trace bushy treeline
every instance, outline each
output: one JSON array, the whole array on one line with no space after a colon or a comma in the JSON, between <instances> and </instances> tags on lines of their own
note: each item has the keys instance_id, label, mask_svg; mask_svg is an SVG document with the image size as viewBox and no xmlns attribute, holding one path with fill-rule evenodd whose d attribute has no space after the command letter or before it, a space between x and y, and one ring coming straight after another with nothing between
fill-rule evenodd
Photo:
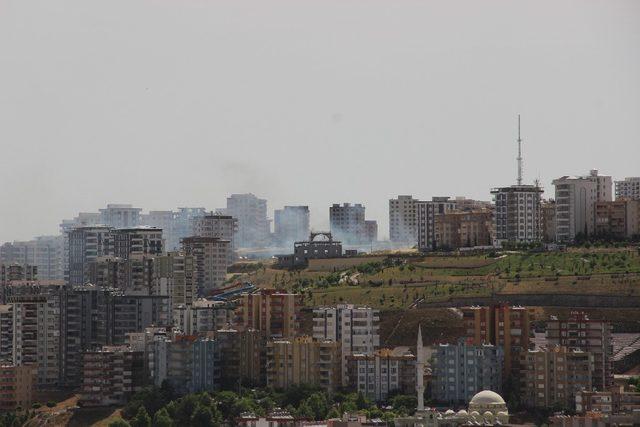
<instances>
[{"instance_id":1,"label":"bushy treeline","mask_svg":"<svg viewBox=\"0 0 640 427\"><path fill-rule=\"evenodd\" d=\"M206 392L177 396L166 382L161 388L150 387L133 396L122 412L124 419L110 423L110 427L119 427L130 426L134 427L205 426L215 426L227 422L231 424L243 413L249 412L259 416L266 415L275 408L283 408L296 417L312 420L321 420L340 417L343 412L364 412L369 418L378 418L390 420L397 416L413 413L417 404L415 396L396 395L389 398L387 409L383 411L361 394L341 392L330 394L315 386L307 385L297 385L281 391L265 388L243 389L238 393L231 391Z\"/></svg>"}]
</instances>

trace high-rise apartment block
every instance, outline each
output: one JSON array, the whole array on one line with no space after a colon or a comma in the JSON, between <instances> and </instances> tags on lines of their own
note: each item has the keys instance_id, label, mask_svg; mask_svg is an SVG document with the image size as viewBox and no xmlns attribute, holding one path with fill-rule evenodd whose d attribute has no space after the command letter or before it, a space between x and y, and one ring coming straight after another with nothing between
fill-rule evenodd
<instances>
[{"instance_id":1,"label":"high-rise apartment block","mask_svg":"<svg viewBox=\"0 0 640 427\"><path fill-rule=\"evenodd\" d=\"M487 246L493 245L493 217L492 212L488 210L478 211L457 211L452 211L436 216L435 221L435 242L437 248L457 249L464 247Z\"/></svg>"},{"instance_id":2,"label":"high-rise apartment block","mask_svg":"<svg viewBox=\"0 0 640 427\"><path fill-rule=\"evenodd\" d=\"M236 237L238 230L238 220L232 216L226 215L212 214L197 217L193 219L193 236L204 237L212 237L230 241L231 247L234 252L237 248Z\"/></svg>"},{"instance_id":3,"label":"high-rise apartment block","mask_svg":"<svg viewBox=\"0 0 640 427\"><path fill-rule=\"evenodd\" d=\"M455 201L451 201L449 197L432 197L432 201L417 201L416 204L418 248L423 251L431 250L436 248L436 219L438 216L454 210L456 207Z\"/></svg>"},{"instance_id":4,"label":"high-rise apartment block","mask_svg":"<svg viewBox=\"0 0 640 427\"><path fill-rule=\"evenodd\" d=\"M636 200L640 200L640 177L627 177L622 181L615 181L615 196L616 200L621 199Z\"/></svg>"},{"instance_id":5,"label":"high-rise apartment block","mask_svg":"<svg viewBox=\"0 0 640 427\"><path fill-rule=\"evenodd\" d=\"M532 408L549 408L559 406L566 409L573 409L576 395L580 390L590 390L592 386L593 355L587 352L576 350L572 350L562 346L551 346L553 347L531 350L522 354L521 389L522 399L525 406Z\"/></svg>"},{"instance_id":6,"label":"high-rise apartment block","mask_svg":"<svg viewBox=\"0 0 640 427\"><path fill-rule=\"evenodd\" d=\"M415 245L418 239L417 224L417 212L416 203L419 202L410 195L400 195L395 199L389 199L389 233L391 242Z\"/></svg>"},{"instance_id":7,"label":"high-rise apartment block","mask_svg":"<svg viewBox=\"0 0 640 427\"><path fill-rule=\"evenodd\" d=\"M309 235L310 227L310 215L308 206L283 206L285 208L274 211L274 237L277 244L282 245L290 246L299 241L303 241Z\"/></svg>"},{"instance_id":8,"label":"high-rise apartment block","mask_svg":"<svg viewBox=\"0 0 640 427\"><path fill-rule=\"evenodd\" d=\"M17 365L4 363L0 365L0 411L14 411L19 407L25 410L31 407L35 390L36 380L35 365Z\"/></svg>"},{"instance_id":9,"label":"high-rise apartment block","mask_svg":"<svg viewBox=\"0 0 640 427\"><path fill-rule=\"evenodd\" d=\"M466 330L465 334L469 342L477 346L484 344L490 344L501 347L504 351L504 361L505 375L512 373L517 375L519 371L520 355L528 350L530 346L531 333L530 316L528 311L525 307L502 305L480 307L476 306L462 308L464 326Z\"/></svg>"},{"instance_id":10,"label":"high-rise apartment block","mask_svg":"<svg viewBox=\"0 0 640 427\"><path fill-rule=\"evenodd\" d=\"M335 391L340 385L339 379L340 369L340 355L338 342L332 341L317 341L308 336L295 337L297 338L271 340L267 342L266 353L266 374L267 386L282 389L286 389L293 385L300 384L310 384L317 385L329 392Z\"/></svg>"},{"instance_id":11,"label":"high-rise apartment block","mask_svg":"<svg viewBox=\"0 0 640 427\"><path fill-rule=\"evenodd\" d=\"M542 241L542 223L541 200L542 188L536 185L513 185L508 187L495 188L490 192L494 195L495 207L494 220L495 236L497 243L528 243Z\"/></svg>"},{"instance_id":12,"label":"high-rise apartment block","mask_svg":"<svg viewBox=\"0 0 640 427\"><path fill-rule=\"evenodd\" d=\"M595 235L600 236L621 239L629 238L634 236L640 234L640 200L623 199L619 199L614 201L603 201L595 203Z\"/></svg>"},{"instance_id":13,"label":"high-rise apartment block","mask_svg":"<svg viewBox=\"0 0 640 427\"><path fill-rule=\"evenodd\" d=\"M226 390L235 387L240 383L243 384L263 384L266 380L263 364L265 355L264 338L260 331L253 329L239 330L226 327L216 331L216 336L219 344L221 363L221 383Z\"/></svg>"},{"instance_id":14,"label":"high-rise apartment block","mask_svg":"<svg viewBox=\"0 0 640 427\"><path fill-rule=\"evenodd\" d=\"M485 390L489 390L501 393L504 354L502 347L489 344L474 345L466 344L462 339L456 344L441 344L436 348L432 365L433 375L432 394L437 401L444 402L469 402L476 393Z\"/></svg>"},{"instance_id":15,"label":"high-rise apartment block","mask_svg":"<svg viewBox=\"0 0 640 427\"><path fill-rule=\"evenodd\" d=\"M595 230L595 202L606 202L612 200L611 189L611 177L599 175L597 170L591 170L589 176L564 176L553 181L555 187L556 213L556 240L560 242L572 241L579 235L593 235Z\"/></svg>"},{"instance_id":16,"label":"high-rise apartment block","mask_svg":"<svg viewBox=\"0 0 640 427\"><path fill-rule=\"evenodd\" d=\"M598 390L604 390L613 384L612 361L612 327L610 323L603 321L590 319L584 312L573 312L566 318L560 319L553 316L547 323L546 337L549 344L567 347L572 350L580 350L590 353L593 357L593 378L592 385Z\"/></svg>"},{"instance_id":17,"label":"high-rise apartment block","mask_svg":"<svg viewBox=\"0 0 640 427\"><path fill-rule=\"evenodd\" d=\"M238 223L237 246L240 248L258 248L267 246L270 234L270 225L267 216L267 201L264 199L259 199L254 194L233 194L227 198L227 206L223 213L237 219Z\"/></svg>"},{"instance_id":18,"label":"high-rise apartment block","mask_svg":"<svg viewBox=\"0 0 640 427\"><path fill-rule=\"evenodd\" d=\"M344 387L349 383L348 372L348 356L356 353L371 354L380 346L379 325L379 311L368 307L358 307L351 304L340 304L335 307L321 307L313 310L313 338L317 340L327 340L339 342L342 357L341 364L341 381Z\"/></svg>"},{"instance_id":19,"label":"high-rise apartment block","mask_svg":"<svg viewBox=\"0 0 640 427\"><path fill-rule=\"evenodd\" d=\"M226 278L227 268L230 264L231 254L232 250L230 241L212 237L199 237L193 236L182 239L184 253L188 256L192 256L194 260L194 273L196 286L198 290L198 295L207 295L212 291L222 286Z\"/></svg>"},{"instance_id":20,"label":"high-rise apartment block","mask_svg":"<svg viewBox=\"0 0 640 427\"><path fill-rule=\"evenodd\" d=\"M68 232L68 264L65 270L65 276L69 285L81 285L86 283L89 269L89 264L98 258L112 253L111 244L111 227L103 226L82 226L73 229Z\"/></svg>"},{"instance_id":21,"label":"high-rise apartment block","mask_svg":"<svg viewBox=\"0 0 640 427\"><path fill-rule=\"evenodd\" d=\"M111 254L125 260L134 255L160 255L163 251L163 239L162 234L163 230L155 227L145 226L139 226L137 227L116 229L111 231Z\"/></svg>"},{"instance_id":22,"label":"high-rise apartment block","mask_svg":"<svg viewBox=\"0 0 640 427\"><path fill-rule=\"evenodd\" d=\"M546 201L543 201L541 205L541 213L542 217L541 224L542 228L541 232L542 240L547 243L554 242L556 238L556 205L555 200L550 200Z\"/></svg>"},{"instance_id":23,"label":"high-rise apartment block","mask_svg":"<svg viewBox=\"0 0 640 427\"><path fill-rule=\"evenodd\" d=\"M22 265L28 264L37 267L39 280L44 280L48 281L64 279L63 252L63 246L64 244L62 236L39 236L32 240L20 242L6 243L0 246L0 264L12 264L14 263Z\"/></svg>"},{"instance_id":24,"label":"high-rise apartment block","mask_svg":"<svg viewBox=\"0 0 640 427\"><path fill-rule=\"evenodd\" d=\"M260 292L242 294L240 298L240 305L238 309L238 327L243 330L254 329L260 331L263 336L268 338L273 337L280 337L287 338L296 336L298 332L300 324L300 311L302 307L301 296L298 294L289 293L272 289L261 289Z\"/></svg>"},{"instance_id":25,"label":"high-rise apartment block","mask_svg":"<svg viewBox=\"0 0 640 427\"><path fill-rule=\"evenodd\" d=\"M115 228L126 228L138 226L140 223L140 216L141 208L135 208L129 204L108 204L106 208L102 209L99 209L100 215L100 223Z\"/></svg>"},{"instance_id":26,"label":"high-rise apartment block","mask_svg":"<svg viewBox=\"0 0 640 427\"><path fill-rule=\"evenodd\" d=\"M375 402L386 401L390 393L395 392L403 394L414 394L416 385L416 357L405 346L394 349L380 349L369 354L357 353L347 357L349 385L353 389Z\"/></svg>"}]
</instances>

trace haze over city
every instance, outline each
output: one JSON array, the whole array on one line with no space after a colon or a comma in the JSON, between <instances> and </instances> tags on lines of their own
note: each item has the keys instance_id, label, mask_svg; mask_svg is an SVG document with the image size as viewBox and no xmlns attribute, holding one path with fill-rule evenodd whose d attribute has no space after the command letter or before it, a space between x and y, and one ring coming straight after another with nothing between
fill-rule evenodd
<instances>
[{"instance_id":1,"label":"haze over city","mask_svg":"<svg viewBox=\"0 0 640 427\"><path fill-rule=\"evenodd\" d=\"M312 228L328 228L328 208L332 203L360 202L367 206L367 217L378 220L381 239L388 235L388 199L402 193L425 198L444 195L490 200L489 188L516 182L516 115L522 114L525 183L540 178L546 197L553 197L552 179L567 174L586 174L591 167L619 179L636 174L640 149L640 49L640 5L636 2L425 2L351 1L189 2L128 0L96 3L83 1L5 1L0 16L0 140L5 151L0 162L1 201L0 242L58 233L58 223L83 211L95 211L109 203L129 203L147 210L186 206L223 207L228 194L250 192L268 200L270 212L285 205L310 205Z\"/></svg>"}]
</instances>

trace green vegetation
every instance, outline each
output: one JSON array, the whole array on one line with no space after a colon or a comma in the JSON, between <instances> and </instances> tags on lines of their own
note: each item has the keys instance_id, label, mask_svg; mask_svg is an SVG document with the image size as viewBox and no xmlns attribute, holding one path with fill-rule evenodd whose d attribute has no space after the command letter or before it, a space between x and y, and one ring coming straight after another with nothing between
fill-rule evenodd
<instances>
[{"instance_id":1,"label":"green vegetation","mask_svg":"<svg viewBox=\"0 0 640 427\"><path fill-rule=\"evenodd\" d=\"M361 394L340 392L329 394L314 385L297 385L281 391L266 389L242 389L241 395L230 391L221 391L213 393L200 393L183 396L175 396L170 386L164 385L160 388L148 388L134 396L123 410L123 419L114 420L108 426L113 427L129 426L134 427L162 427L175 425L206 426L216 426L224 421L232 423L242 414L248 412L260 416L266 415L275 408L284 408L294 416L314 420L321 420L338 417L345 412L361 411L371 418L379 418L390 420L400 415L411 414L415 409L416 397L396 394L390 397L384 405L390 405L392 409L383 411Z\"/></svg>"}]
</instances>

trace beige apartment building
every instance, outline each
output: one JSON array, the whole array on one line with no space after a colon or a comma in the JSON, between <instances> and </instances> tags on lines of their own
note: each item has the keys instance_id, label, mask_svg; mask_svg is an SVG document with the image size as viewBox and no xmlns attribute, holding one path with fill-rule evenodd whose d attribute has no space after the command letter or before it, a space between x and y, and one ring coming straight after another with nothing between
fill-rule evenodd
<instances>
[{"instance_id":1,"label":"beige apartment building","mask_svg":"<svg viewBox=\"0 0 640 427\"><path fill-rule=\"evenodd\" d=\"M36 370L34 365L24 365L2 364L0 367L0 411L14 411L18 407L28 410L32 405L36 382Z\"/></svg>"},{"instance_id":2,"label":"beige apartment building","mask_svg":"<svg viewBox=\"0 0 640 427\"><path fill-rule=\"evenodd\" d=\"M267 386L279 389L285 389L296 384L311 384L318 385L328 392L334 391L340 384L340 366L339 343L327 340L317 341L308 336L295 337L297 338L272 340L267 343L266 354L266 372Z\"/></svg>"},{"instance_id":3,"label":"beige apartment building","mask_svg":"<svg viewBox=\"0 0 640 427\"><path fill-rule=\"evenodd\" d=\"M227 269L231 258L230 252L232 251L230 241L212 237L201 237L193 236L182 239L182 243L185 254L194 258L194 273L196 286L199 296L208 295L211 291L221 287L226 278Z\"/></svg>"},{"instance_id":4,"label":"beige apartment building","mask_svg":"<svg viewBox=\"0 0 640 427\"><path fill-rule=\"evenodd\" d=\"M631 237L640 233L640 200L635 200L619 199L615 201L595 202L595 234L599 236L604 236L622 239Z\"/></svg>"},{"instance_id":5,"label":"beige apartment building","mask_svg":"<svg viewBox=\"0 0 640 427\"><path fill-rule=\"evenodd\" d=\"M578 392L582 390L590 390L592 386L592 378L594 358L591 353L578 350L572 350L563 346L553 346L546 348L531 350L522 354L521 363L521 385L522 401L527 407L546 408L557 406L568 409L572 409Z\"/></svg>"},{"instance_id":6,"label":"beige apartment building","mask_svg":"<svg viewBox=\"0 0 640 427\"><path fill-rule=\"evenodd\" d=\"M489 246L493 245L493 216L491 211L487 210L481 211L453 211L438 215L435 219L436 246L440 248L454 249L458 249L462 247Z\"/></svg>"},{"instance_id":7,"label":"beige apartment building","mask_svg":"<svg viewBox=\"0 0 640 427\"><path fill-rule=\"evenodd\" d=\"M627 177L622 181L615 181L615 195L616 199L640 200L640 177Z\"/></svg>"},{"instance_id":8,"label":"beige apartment building","mask_svg":"<svg viewBox=\"0 0 640 427\"><path fill-rule=\"evenodd\" d=\"M605 414L620 414L636 412L640 411L640 391L624 391L624 387L612 387L606 391L583 390L577 393L576 398L576 412L580 414L593 411Z\"/></svg>"},{"instance_id":9,"label":"beige apartment building","mask_svg":"<svg viewBox=\"0 0 640 427\"><path fill-rule=\"evenodd\" d=\"M416 205L418 200L409 195L399 195L397 198L389 200L389 233L391 242L398 243L403 243L413 245L417 244L417 209Z\"/></svg>"},{"instance_id":10,"label":"beige apartment building","mask_svg":"<svg viewBox=\"0 0 640 427\"><path fill-rule=\"evenodd\" d=\"M273 337L281 337L285 338L297 336L300 324L300 311L302 304L300 295L278 291L274 289L263 289L259 292L242 294L240 298L241 302L237 312L237 323L239 328L243 330L252 329L260 331L262 335L268 338Z\"/></svg>"},{"instance_id":11,"label":"beige apartment building","mask_svg":"<svg viewBox=\"0 0 640 427\"><path fill-rule=\"evenodd\" d=\"M541 222L542 230L541 229L542 240L547 243L554 242L556 238L556 204L554 200L550 200L541 202L541 212L542 218Z\"/></svg>"}]
</instances>

